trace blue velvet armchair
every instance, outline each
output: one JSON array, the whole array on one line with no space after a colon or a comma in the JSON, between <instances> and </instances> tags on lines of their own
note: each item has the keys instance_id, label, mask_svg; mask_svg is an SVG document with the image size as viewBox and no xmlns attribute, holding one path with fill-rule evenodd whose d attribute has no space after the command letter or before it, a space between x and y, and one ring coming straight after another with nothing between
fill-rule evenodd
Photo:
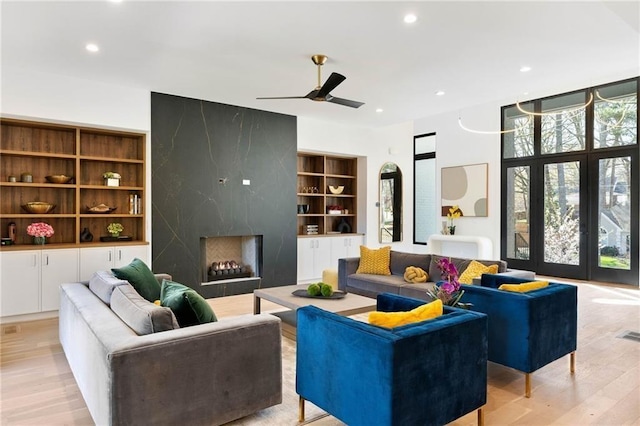
<instances>
[{"instance_id":1,"label":"blue velvet armchair","mask_svg":"<svg viewBox=\"0 0 640 426\"><path fill-rule=\"evenodd\" d=\"M393 425L443 425L478 409L478 421L481 425L483 420L481 407L486 403L487 381L487 318L484 314L446 307L443 315L434 319L390 329L382 328L325 311L311 305L297 310L297 363L296 390L300 397L300 421L304 421L304 402L308 400L350 426ZM377 296L377 310L386 312L407 311L425 303L425 301L386 293Z\"/></svg>"},{"instance_id":2,"label":"blue velvet armchair","mask_svg":"<svg viewBox=\"0 0 640 426\"><path fill-rule=\"evenodd\" d=\"M570 353L570 370L572 374L575 370L575 354L577 343L577 286L550 282L548 287L524 293L511 292L497 289L502 284L517 284L532 280L491 274L482 274L481 285L462 285L465 293L460 301L473 304L471 309L488 315L488 333L489 339L488 360L521 371L525 373L525 397L531 397L531 373L548 364Z\"/></svg>"}]
</instances>

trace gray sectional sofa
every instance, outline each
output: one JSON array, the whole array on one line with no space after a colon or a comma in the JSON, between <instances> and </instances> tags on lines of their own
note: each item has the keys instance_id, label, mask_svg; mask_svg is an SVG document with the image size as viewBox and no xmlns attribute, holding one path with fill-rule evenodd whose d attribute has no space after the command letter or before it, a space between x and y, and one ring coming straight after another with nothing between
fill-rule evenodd
<instances>
[{"instance_id":1,"label":"gray sectional sofa","mask_svg":"<svg viewBox=\"0 0 640 426\"><path fill-rule=\"evenodd\" d=\"M282 403L282 379L280 319L268 314L238 316L211 323L179 328L171 311L141 299L126 281L110 286L98 286L91 282L62 284L59 317L59 336L67 360L93 419L97 425L219 425L240 418L264 408ZM157 278L171 278L165 275Z\"/></svg>"},{"instance_id":2,"label":"gray sectional sofa","mask_svg":"<svg viewBox=\"0 0 640 426\"><path fill-rule=\"evenodd\" d=\"M426 291L433 287L435 281L440 281L440 271L437 266L437 261L444 256L400 252L392 250L390 254L390 269L391 275L378 275L357 273L360 258L356 257L339 259L338 270L338 286L340 290L373 298L382 293L391 293L425 300L429 300ZM507 268L507 262L500 260L488 260L474 259L485 265L498 264L498 274L528 279L534 279L535 275L532 271L512 270ZM429 274L429 280L425 283L409 283L404 280L404 271L409 266L420 267ZM447 256L456 266L461 274L473 259L451 258Z\"/></svg>"}]
</instances>

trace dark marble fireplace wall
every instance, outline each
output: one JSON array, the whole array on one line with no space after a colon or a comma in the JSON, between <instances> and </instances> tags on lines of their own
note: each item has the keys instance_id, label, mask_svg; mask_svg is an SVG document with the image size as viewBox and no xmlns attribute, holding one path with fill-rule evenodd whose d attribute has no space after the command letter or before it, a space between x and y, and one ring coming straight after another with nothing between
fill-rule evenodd
<instances>
[{"instance_id":1,"label":"dark marble fireplace wall","mask_svg":"<svg viewBox=\"0 0 640 426\"><path fill-rule=\"evenodd\" d=\"M296 158L297 142L296 117L252 109L151 92L152 233L153 271L170 273L176 281L194 288L205 297L214 297L207 294L207 286L201 286L201 265L200 238L210 236L263 235L263 253L262 288L295 283L297 274L296 205ZM250 181L250 185L242 185L245 179Z\"/></svg>"}]
</instances>

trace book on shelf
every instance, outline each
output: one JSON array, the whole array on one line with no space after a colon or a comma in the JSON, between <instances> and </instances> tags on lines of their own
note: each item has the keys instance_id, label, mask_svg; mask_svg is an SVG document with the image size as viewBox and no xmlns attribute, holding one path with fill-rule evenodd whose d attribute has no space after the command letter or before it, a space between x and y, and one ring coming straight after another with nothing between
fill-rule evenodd
<instances>
[{"instance_id":1,"label":"book on shelf","mask_svg":"<svg viewBox=\"0 0 640 426\"><path fill-rule=\"evenodd\" d=\"M133 193L129 195L129 214L136 215L141 214L142 212L142 202L141 197L137 194Z\"/></svg>"}]
</instances>

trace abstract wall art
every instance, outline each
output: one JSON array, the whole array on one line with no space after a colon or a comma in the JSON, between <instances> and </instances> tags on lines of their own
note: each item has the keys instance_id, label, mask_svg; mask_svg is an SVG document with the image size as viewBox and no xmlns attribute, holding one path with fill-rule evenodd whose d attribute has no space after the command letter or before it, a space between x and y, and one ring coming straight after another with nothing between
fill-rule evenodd
<instances>
[{"instance_id":1,"label":"abstract wall art","mask_svg":"<svg viewBox=\"0 0 640 426\"><path fill-rule=\"evenodd\" d=\"M462 212L462 216L473 217L488 217L488 163L477 164L449 167L443 167L441 170L441 196L442 216L446 216L452 206L457 205Z\"/></svg>"}]
</instances>

